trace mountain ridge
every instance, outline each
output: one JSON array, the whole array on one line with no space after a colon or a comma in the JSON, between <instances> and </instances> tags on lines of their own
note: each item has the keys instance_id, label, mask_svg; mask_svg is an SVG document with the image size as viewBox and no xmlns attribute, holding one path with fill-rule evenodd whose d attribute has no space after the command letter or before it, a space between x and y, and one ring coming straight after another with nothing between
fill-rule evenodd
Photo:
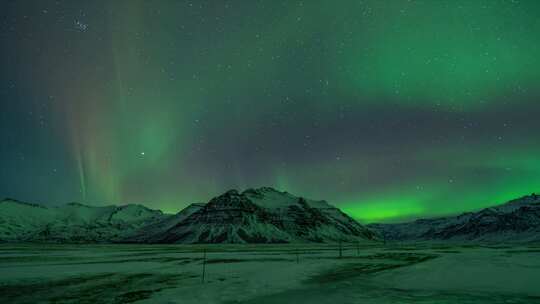
<instances>
[{"instance_id":1,"label":"mountain ridge","mask_svg":"<svg viewBox=\"0 0 540 304\"><path fill-rule=\"evenodd\" d=\"M375 234L326 201L311 200L295 196L287 192L282 192L269 187L251 188L244 191L230 190L204 204L191 204L176 214L168 214L137 204L98 206L91 206L79 203L70 203L61 206L51 207L8 199L11 207L0 208L0 240L19 242L94 242L165 243L270 243L293 242L314 242L376 240ZM32 208L23 211L17 208Z\"/></svg>"},{"instance_id":2,"label":"mountain ridge","mask_svg":"<svg viewBox=\"0 0 540 304\"><path fill-rule=\"evenodd\" d=\"M366 226L377 232L381 238L390 241L418 241L491 242L532 242L540 241L540 196L534 193L507 202L502 204L482 209L475 212L467 212L453 216L419 219L408 222L388 224L374 223Z\"/></svg>"},{"instance_id":3,"label":"mountain ridge","mask_svg":"<svg viewBox=\"0 0 540 304\"><path fill-rule=\"evenodd\" d=\"M77 203L51 207L38 204L24 202L9 198L0 201L0 241L17 242L100 243L273 243L359 241L415 241L474 242L540 242L540 196L532 194L474 212L467 212L454 216L418 219L410 222L390 224L376 224L362 225L340 210L324 200L312 200L268 187L246 189L241 192L233 189L213 198L206 203L193 203L175 214L167 214L140 204L93 206Z\"/></svg>"}]
</instances>

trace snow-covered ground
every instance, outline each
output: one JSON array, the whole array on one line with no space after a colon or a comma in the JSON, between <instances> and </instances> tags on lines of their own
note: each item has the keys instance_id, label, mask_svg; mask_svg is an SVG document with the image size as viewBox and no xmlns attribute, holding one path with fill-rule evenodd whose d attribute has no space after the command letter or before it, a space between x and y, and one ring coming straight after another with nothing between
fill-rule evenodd
<instances>
[{"instance_id":1,"label":"snow-covered ground","mask_svg":"<svg viewBox=\"0 0 540 304\"><path fill-rule=\"evenodd\" d=\"M344 249L340 259L338 245L100 245L0 244L0 303L258 303L532 303L540 303L540 246L484 247L478 246L404 245L350 246Z\"/></svg>"}]
</instances>

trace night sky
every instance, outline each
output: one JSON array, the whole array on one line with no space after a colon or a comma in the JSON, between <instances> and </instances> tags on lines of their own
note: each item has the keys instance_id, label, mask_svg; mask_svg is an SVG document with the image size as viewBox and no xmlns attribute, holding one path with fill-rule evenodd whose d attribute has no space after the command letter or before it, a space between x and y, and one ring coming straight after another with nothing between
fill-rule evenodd
<instances>
[{"instance_id":1,"label":"night sky","mask_svg":"<svg viewBox=\"0 0 540 304\"><path fill-rule=\"evenodd\" d=\"M475 210L540 190L540 1L453 0L445 1L189 1L21 1L2 1L0 12L0 196L53 205L74 201L95 205L139 203L173 213L193 202L205 202L229 189L268 186L310 198L327 200L362 222L392 221Z\"/></svg>"}]
</instances>

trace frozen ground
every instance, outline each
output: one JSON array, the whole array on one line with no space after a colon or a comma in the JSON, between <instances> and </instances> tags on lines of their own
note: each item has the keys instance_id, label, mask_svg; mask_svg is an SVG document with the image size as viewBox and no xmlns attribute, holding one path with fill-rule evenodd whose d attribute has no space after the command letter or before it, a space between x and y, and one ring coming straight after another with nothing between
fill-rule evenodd
<instances>
[{"instance_id":1,"label":"frozen ground","mask_svg":"<svg viewBox=\"0 0 540 304\"><path fill-rule=\"evenodd\" d=\"M472 303L540 303L540 246L525 246L499 247L422 245L412 246L367 246L346 248L341 259L336 245L212 245L206 246L184 245L30 245L0 244L0 303L258 303ZM206 248L205 279L202 283L203 257Z\"/></svg>"}]
</instances>

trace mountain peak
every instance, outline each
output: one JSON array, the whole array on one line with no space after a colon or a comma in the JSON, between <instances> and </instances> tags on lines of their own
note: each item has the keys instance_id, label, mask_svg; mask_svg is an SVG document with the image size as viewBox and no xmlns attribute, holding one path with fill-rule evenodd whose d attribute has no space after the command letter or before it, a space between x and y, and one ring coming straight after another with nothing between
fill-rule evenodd
<instances>
[{"instance_id":1,"label":"mountain peak","mask_svg":"<svg viewBox=\"0 0 540 304\"><path fill-rule=\"evenodd\" d=\"M24 202L14 199L10 198L4 198L4 199L0 201L1 202L8 202L19 203L23 204Z\"/></svg>"},{"instance_id":2,"label":"mountain peak","mask_svg":"<svg viewBox=\"0 0 540 304\"><path fill-rule=\"evenodd\" d=\"M171 243L263 243L306 242L347 241L354 242L361 240L370 241L376 239L373 233L337 209L333 208L324 201L316 201L303 198L268 187L246 189L241 194L236 190L230 190L219 196L213 198L202 208L195 210L188 208L184 209L189 215L161 234L151 238L145 238L148 242Z\"/></svg>"},{"instance_id":3,"label":"mountain peak","mask_svg":"<svg viewBox=\"0 0 540 304\"><path fill-rule=\"evenodd\" d=\"M284 193L274 188L270 187L261 187L257 189L258 191L263 192L273 192Z\"/></svg>"},{"instance_id":4,"label":"mountain peak","mask_svg":"<svg viewBox=\"0 0 540 304\"><path fill-rule=\"evenodd\" d=\"M86 205L78 202L70 202L66 204L67 206L82 207L90 208L91 206Z\"/></svg>"},{"instance_id":5,"label":"mountain peak","mask_svg":"<svg viewBox=\"0 0 540 304\"><path fill-rule=\"evenodd\" d=\"M281 194L285 194L288 192L283 192L275 189L271 187L260 187L258 188L249 188L243 191L242 194L261 195L263 195L271 193Z\"/></svg>"},{"instance_id":6,"label":"mountain peak","mask_svg":"<svg viewBox=\"0 0 540 304\"><path fill-rule=\"evenodd\" d=\"M22 205L39 208L47 209L48 208L44 206L39 204L25 202L18 200L10 198L4 198L0 203L10 203Z\"/></svg>"},{"instance_id":7,"label":"mountain peak","mask_svg":"<svg viewBox=\"0 0 540 304\"><path fill-rule=\"evenodd\" d=\"M220 196L236 196L240 194L238 190L234 189L231 189L227 191L223 194Z\"/></svg>"}]
</instances>

